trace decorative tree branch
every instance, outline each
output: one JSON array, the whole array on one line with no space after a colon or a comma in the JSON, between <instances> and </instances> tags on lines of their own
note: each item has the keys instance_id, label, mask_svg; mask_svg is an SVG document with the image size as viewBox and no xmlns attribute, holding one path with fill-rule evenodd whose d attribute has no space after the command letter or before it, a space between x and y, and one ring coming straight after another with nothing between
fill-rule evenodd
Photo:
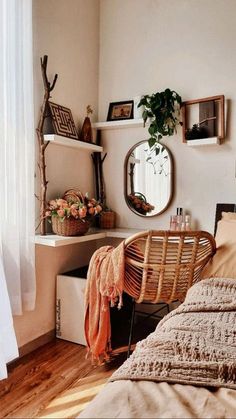
<instances>
[{"instance_id":1,"label":"decorative tree branch","mask_svg":"<svg viewBox=\"0 0 236 419\"><path fill-rule=\"evenodd\" d=\"M100 153L95 152L91 155L93 162L94 168L95 186L95 199L98 200L99 200L100 195L100 191L99 186L100 186L99 179L98 162L98 156Z\"/></svg>"},{"instance_id":2,"label":"decorative tree branch","mask_svg":"<svg viewBox=\"0 0 236 419\"><path fill-rule=\"evenodd\" d=\"M99 200L102 205L105 206L106 204L105 188L103 172L103 164L105 159L107 155L107 153L106 152L102 159L100 152L94 152L92 156L94 166L95 180L96 195L96 199Z\"/></svg>"},{"instance_id":3,"label":"decorative tree branch","mask_svg":"<svg viewBox=\"0 0 236 419\"><path fill-rule=\"evenodd\" d=\"M105 159L107 155L107 153L106 152L103 158L102 158L100 153L100 156L98 160L99 173L100 191L100 195L99 199L102 204L106 207L106 198L105 187L103 171L103 164Z\"/></svg>"},{"instance_id":4,"label":"decorative tree branch","mask_svg":"<svg viewBox=\"0 0 236 419\"><path fill-rule=\"evenodd\" d=\"M48 82L47 72L47 68L48 56L46 55L40 59L41 63L41 69L44 87L44 97L40 112L40 116L37 128L36 130L37 134L39 150L39 163L38 163L40 175L40 195L39 199L40 205L40 214L41 218L40 225L40 234L45 236L46 232L46 221L45 217L46 205L46 198L47 186L48 182L46 179L46 173L45 152L48 142L44 144L44 138L43 131L45 119L47 115L48 106L48 102L50 98L50 92L54 89L58 76L57 74L55 75L52 83Z\"/></svg>"},{"instance_id":5,"label":"decorative tree branch","mask_svg":"<svg viewBox=\"0 0 236 419\"><path fill-rule=\"evenodd\" d=\"M130 179L130 185L131 193L133 196L134 192L134 177L135 163L130 163L130 169L129 173Z\"/></svg>"}]
</instances>

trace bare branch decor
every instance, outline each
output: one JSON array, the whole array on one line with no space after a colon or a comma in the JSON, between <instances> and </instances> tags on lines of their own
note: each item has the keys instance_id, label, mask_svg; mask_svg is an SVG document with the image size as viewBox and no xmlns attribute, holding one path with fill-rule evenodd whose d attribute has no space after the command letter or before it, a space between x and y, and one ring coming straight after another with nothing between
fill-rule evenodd
<instances>
[{"instance_id":1,"label":"bare branch decor","mask_svg":"<svg viewBox=\"0 0 236 419\"><path fill-rule=\"evenodd\" d=\"M38 125L36 130L37 134L39 151L39 160L38 164L40 175L40 194L39 198L40 206L40 234L45 236L46 232L46 221L45 217L46 205L46 198L47 186L48 182L46 178L45 150L48 145L48 142L44 143L44 138L43 131L45 119L48 115L47 116L48 108L48 102L50 98L50 94L54 88L58 77L56 73L52 83L48 80L47 73L47 68L48 56L44 54L44 57L40 59L41 63L41 69L44 87L44 97L40 112L40 116Z\"/></svg>"},{"instance_id":2,"label":"bare branch decor","mask_svg":"<svg viewBox=\"0 0 236 419\"><path fill-rule=\"evenodd\" d=\"M96 199L98 199L100 203L104 206L106 205L106 200L105 187L103 169L103 164L105 159L107 155L107 153L106 152L102 158L100 152L94 152L92 155L93 162L94 166L95 179Z\"/></svg>"}]
</instances>

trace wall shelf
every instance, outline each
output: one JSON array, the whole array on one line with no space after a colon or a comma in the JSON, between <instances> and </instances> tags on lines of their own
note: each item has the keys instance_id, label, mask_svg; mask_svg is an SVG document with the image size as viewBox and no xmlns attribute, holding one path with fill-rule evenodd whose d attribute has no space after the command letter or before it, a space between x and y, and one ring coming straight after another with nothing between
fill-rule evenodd
<instances>
[{"instance_id":1,"label":"wall shelf","mask_svg":"<svg viewBox=\"0 0 236 419\"><path fill-rule=\"evenodd\" d=\"M61 136L54 134L46 134L48 135L44 135L44 140L45 142L49 141L50 143L59 145L67 147L81 149L98 152L102 152L103 148L102 147L92 143L89 143L69 138Z\"/></svg>"},{"instance_id":2,"label":"wall shelf","mask_svg":"<svg viewBox=\"0 0 236 419\"><path fill-rule=\"evenodd\" d=\"M220 144L220 140L219 137L210 137L208 138L207 138L191 140L186 141L187 145L190 146L194 147L196 146L213 145L218 145Z\"/></svg>"},{"instance_id":3,"label":"wall shelf","mask_svg":"<svg viewBox=\"0 0 236 419\"><path fill-rule=\"evenodd\" d=\"M110 121L101 122L93 123L92 126L93 128L98 129L108 130L109 129L119 129L126 128L139 127L143 127L143 119L130 119L130 120Z\"/></svg>"},{"instance_id":4,"label":"wall shelf","mask_svg":"<svg viewBox=\"0 0 236 419\"><path fill-rule=\"evenodd\" d=\"M200 130L203 128L207 132L209 139L214 138L224 139L225 135L225 99L224 95L218 95L214 96L191 100L186 101L182 102L181 110L182 112L182 139L184 143L188 142L186 135L190 135L194 127ZM208 142L207 141L198 145L216 144L220 144L217 142ZM203 140L207 140L207 138L203 138ZM203 136L207 134L202 133Z\"/></svg>"},{"instance_id":5,"label":"wall shelf","mask_svg":"<svg viewBox=\"0 0 236 419\"><path fill-rule=\"evenodd\" d=\"M92 229L86 234L82 236L59 236L54 234L40 235L35 235L35 244L53 247L57 247L61 246L74 244L86 242L94 240L102 239L108 237L125 239L136 233L143 231L144 230L138 229L119 228L115 229L108 230L100 229Z\"/></svg>"}]
</instances>

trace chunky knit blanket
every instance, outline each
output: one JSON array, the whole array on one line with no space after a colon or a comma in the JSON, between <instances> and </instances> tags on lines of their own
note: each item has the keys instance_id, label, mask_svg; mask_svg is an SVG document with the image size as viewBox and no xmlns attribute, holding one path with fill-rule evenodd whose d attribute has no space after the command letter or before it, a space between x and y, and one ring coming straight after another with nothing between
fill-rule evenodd
<instances>
[{"instance_id":1,"label":"chunky knit blanket","mask_svg":"<svg viewBox=\"0 0 236 419\"><path fill-rule=\"evenodd\" d=\"M110 381L125 379L138 380L149 380L191 384L217 387L222 386L236 389L236 280L212 278L203 280L190 288L187 294L185 302L169 314L160 322L155 331L144 340L138 343L131 357L111 376Z\"/></svg>"}]
</instances>

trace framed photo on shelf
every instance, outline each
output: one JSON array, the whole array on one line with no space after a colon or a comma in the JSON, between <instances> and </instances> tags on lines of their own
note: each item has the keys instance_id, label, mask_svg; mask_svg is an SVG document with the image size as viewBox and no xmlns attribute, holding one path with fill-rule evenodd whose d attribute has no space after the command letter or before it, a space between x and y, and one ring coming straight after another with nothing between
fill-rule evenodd
<instances>
[{"instance_id":1,"label":"framed photo on shelf","mask_svg":"<svg viewBox=\"0 0 236 419\"><path fill-rule=\"evenodd\" d=\"M133 119L134 101L132 100L127 100L129 101L116 102L112 102L110 103L107 117L107 121L123 120L132 119Z\"/></svg>"},{"instance_id":2,"label":"framed photo on shelf","mask_svg":"<svg viewBox=\"0 0 236 419\"><path fill-rule=\"evenodd\" d=\"M50 115L52 119L53 128L55 134L78 140L78 134L73 118L72 114L70 109L52 102L48 102L50 111Z\"/></svg>"}]
</instances>

